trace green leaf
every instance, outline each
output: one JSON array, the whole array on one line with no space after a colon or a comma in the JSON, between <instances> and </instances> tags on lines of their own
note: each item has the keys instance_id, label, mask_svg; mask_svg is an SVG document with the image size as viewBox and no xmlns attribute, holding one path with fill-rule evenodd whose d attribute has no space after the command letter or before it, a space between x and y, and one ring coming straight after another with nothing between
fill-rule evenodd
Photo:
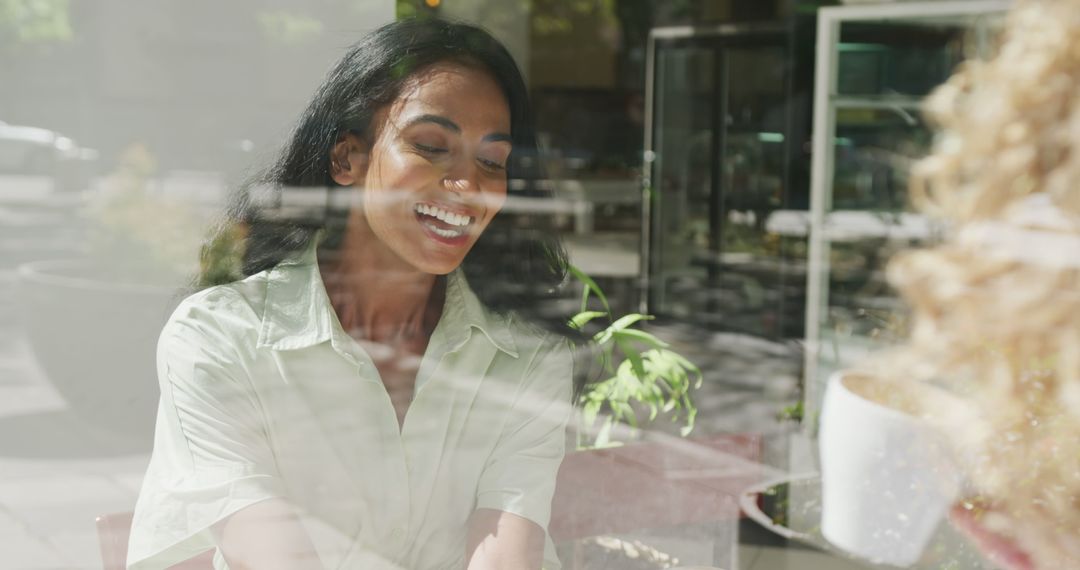
<instances>
[{"instance_id":1,"label":"green leaf","mask_svg":"<svg viewBox=\"0 0 1080 570\"><path fill-rule=\"evenodd\" d=\"M595 447L604 447L608 445L610 441L610 434L614 421L612 417L606 417L598 433L594 442Z\"/></svg>"},{"instance_id":2,"label":"green leaf","mask_svg":"<svg viewBox=\"0 0 1080 570\"><path fill-rule=\"evenodd\" d=\"M612 379L608 379L603 381L597 382L589 385L589 390L586 396L588 400L596 400L602 402L610 397L613 385Z\"/></svg>"},{"instance_id":3,"label":"green leaf","mask_svg":"<svg viewBox=\"0 0 1080 570\"><path fill-rule=\"evenodd\" d=\"M608 328L614 332L622 330L635 323L644 320L651 320L655 318L654 316L635 313L630 313L618 319Z\"/></svg>"},{"instance_id":4,"label":"green leaf","mask_svg":"<svg viewBox=\"0 0 1080 570\"><path fill-rule=\"evenodd\" d=\"M631 406L625 401L618 401L616 402L612 402L612 408L615 413L616 418L627 422L632 426L637 427L636 416Z\"/></svg>"},{"instance_id":5,"label":"green leaf","mask_svg":"<svg viewBox=\"0 0 1080 570\"><path fill-rule=\"evenodd\" d=\"M622 330L614 331L613 335L617 337L623 337L624 339L637 341L654 348L660 349L670 347L667 343L644 331L636 329L624 329Z\"/></svg>"},{"instance_id":6,"label":"green leaf","mask_svg":"<svg viewBox=\"0 0 1080 570\"><path fill-rule=\"evenodd\" d=\"M616 370L616 374L611 380L611 391L609 395L612 404L616 401L624 401L628 398L628 394L631 382L633 382L632 375L631 373L631 378L619 377L619 370L624 369L621 364L618 370Z\"/></svg>"},{"instance_id":7,"label":"green leaf","mask_svg":"<svg viewBox=\"0 0 1080 570\"><path fill-rule=\"evenodd\" d=\"M605 371L609 373L614 373L613 354L613 347L610 345L606 345L602 347L600 355L600 364Z\"/></svg>"},{"instance_id":8,"label":"green leaf","mask_svg":"<svg viewBox=\"0 0 1080 570\"><path fill-rule=\"evenodd\" d=\"M786 406L777 414L777 419L781 421L788 420L798 422L802 421L804 414L803 402L801 400L792 405Z\"/></svg>"},{"instance_id":9,"label":"green leaf","mask_svg":"<svg viewBox=\"0 0 1080 570\"><path fill-rule=\"evenodd\" d=\"M641 354L637 352L629 342L624 340L619 336L615 336L615 342L626 357L636 378L644 378L646 374L643 363Z\"/></svg>"},{"instance_id":10,"label":"green leaf","mask_svg":"<svg viewBox=\"0 0 1080 570\"><path fill-rule=\"evenodd\" d=\"M655 381L650 384L650 390L652 395L652 399L658 401L663 397L663 392L659 385Z\"/></svg>"},{"instance_id":11,"label":"green leaf","mask_svg":"<svg viewBox=\"0 0 1080 570\"><path fill-rule=\"evenodd\" d=\"M648 320L655 317L635 313L623 316L603 330L594 335L593 340L599 344L607 343L616 333L637 322L643 320Z\"/></svg>"},{"instance_id":12,"label":"green leaf","mask_svg":"<svg viewBox=\"0 0 1080 570\"><path fill-rule=\"evenodd\" d=\"M585 285L585 292L583 295L583 302L581 312L584 312L587 308L586 304L590 292L596 295L601 302L606 312L610 315L611 309L606 297L594 280L578 268L572 264L568 264L568 269L572 275Z\"/></svg>"},{"instance_id":13,"label":"green leaf","mask_svg":"<svg viewBox=\"0 0 1080 570\"><path fill-rule=\"evenodd\" d=\"M616 382L625 386L636 386L639 382L637 375L634 373L631 362L627 359L623 359L616 369L613 379Z\"/></svg>"},{"instance_id":14,"label":"green leaf","mask_svg":"<svg viewBox=\"0 0 1080 570\"><path fill-rule=\"evenodd\" d=\"M583 311L571 318L569 325L576 330L582 330L585 324L598 317L607 316L608 313L600 311Z\"/></svg>"},{"instance_id":15,"label":"green leaf","mask_svg":"<svg viewBox=\"0 0 1080 570\"><path fill-rule=\"evenodd\" d=\"M697 413L697 409L693 405L687 397L685 401L688 411L686 424L680 431L684 437L692 431L695 425L695 421Z\"/></svg>"},{"instance_id":16,"label":"green leaf","mask_svg":"<svg viewBox=\"0 0 1080 570\"><path fill-rule=\"evenodd\" d=\"M586 402L582 408L582 414L583 428L586 429L592 426L595 422L603 400L597 400L591 400Z\"/></svg>"}]
</instances>

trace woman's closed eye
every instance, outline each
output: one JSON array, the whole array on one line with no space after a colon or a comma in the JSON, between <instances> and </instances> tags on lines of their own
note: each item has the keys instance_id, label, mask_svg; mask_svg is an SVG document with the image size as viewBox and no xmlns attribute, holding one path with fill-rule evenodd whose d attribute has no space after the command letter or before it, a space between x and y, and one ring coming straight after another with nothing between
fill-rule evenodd
<instances>
[{"instance_id":1,"label":"woman's closed eye","mask_svg":"<svg viewBox=\"0 0 1080 570\"><path fill-rule=\"evenodd\" d=\"M477 161L485 168L492 171L496 171L500 172L505 170L506 166L503 161L499 161L481 157Z\"/></svg>"},{"instance_id":2,"label":"woman's closed eye","mask_svg":"<svg viewBox=\"0 0 1080 570\"><path fill-rule=\"evenodd\" d=\"M491 144L485 144L478 149L476 160L487 171L497 174L503 174L506 170L512 149L508 143L502 142Z\"/></svg>"},{"instance_id":3,"label":"woman's closed eye","mask_svg":"<svg viewBox=\"0 0 1080 570\"><path fill-rule=\"evenodd\" d=\"M504 153L500 150L494 151L489 149L476 156L476 160L482 169L494 173L503 173L506 169L506 165L508 158L508 152ZM445 143L430 141L410 141L409 144L417 153L431 159L442 159L449 156L452 150L450 146Z\"/></svg>"},{"instance_id":4,"label":"woman's closed eye","mask_svg":"<svg viewBox=\"0 0 1080 570\"><path fill-rule=\"evenodd\" d=\"M413 143L414 148L421 153L431 155L438 155L447 153L449 149L440 146L420 143Z\"/></svg>"}]
</instances>

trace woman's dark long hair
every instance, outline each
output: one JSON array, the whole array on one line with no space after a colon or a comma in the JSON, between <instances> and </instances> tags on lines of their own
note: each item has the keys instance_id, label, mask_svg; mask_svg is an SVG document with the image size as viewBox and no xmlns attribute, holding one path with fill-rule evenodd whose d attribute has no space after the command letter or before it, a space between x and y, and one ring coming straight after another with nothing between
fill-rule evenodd
<instances>
[{"instance_id":1,"label":"woman's dark long hair","mask_svg":"<svg viewBox=\"0 0 1080 570\"><path fill-rule=\"evenodd\" d=\"M550 188L544 184L534 124L527 89L519 69L505 47L485 31L470 25L431 19L408 19L385 25L354 45L332 70L314 96L274 166L241 189L229 209L226 222L204 250L200 284L205 286L233 280L267 270L306 247L322 231L322 249L337 247L348 211L330 212L314 220L309 216L300 219L269 212L263 193L277 194L269 203L279 203L283 192L334 192L339 187L331 177L331 150L344 132L369 134L375 113L395 100L410 77L434 64L448 61L473 66L488 72L502 89L510 107L512 152L507 169L509 197L552 199ZM517 313L526 320L574 340L575 334L566 324L568 316L543 299L553 299L567 275L567 257L550 215L526 216L502 213L496 216L463 261L463 268L471 286L484 306L500 314ZM220 260L231 255L240 262L231 268ZM239 239L240 247L227 245Z\"/></svg>"}]
</instances>

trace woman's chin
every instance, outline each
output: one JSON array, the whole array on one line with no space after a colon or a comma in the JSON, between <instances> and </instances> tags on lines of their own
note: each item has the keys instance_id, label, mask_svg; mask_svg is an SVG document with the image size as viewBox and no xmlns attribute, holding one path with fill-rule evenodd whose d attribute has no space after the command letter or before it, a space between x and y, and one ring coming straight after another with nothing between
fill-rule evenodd
<instances>
[{"instance_id":1,"label":"woman's chin","mask_svg":"<svg viewBox=\"0 0 1080 570\"><path fill-rule=\"evenodd\" d=\"M411 260L411 265L422 272L431 275L446 275L451 273L455 270L460 267L464 259L464 255L447 255L443 252L423 252L415 259Z\"/></svg>"}]
</instances>

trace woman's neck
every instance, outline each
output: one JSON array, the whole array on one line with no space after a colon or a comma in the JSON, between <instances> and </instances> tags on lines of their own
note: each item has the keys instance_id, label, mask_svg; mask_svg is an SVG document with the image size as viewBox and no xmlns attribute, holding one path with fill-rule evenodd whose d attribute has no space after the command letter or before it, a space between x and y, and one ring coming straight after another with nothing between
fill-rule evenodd
<instances>
[{"instance_id":1,"label":"woman's neck","mask_svg":"<svg viewBox=\"0 0 1080 570\"><path fill-rule=\"evenodd\" d=\"M402 260L382 245L366 223L353 217L349 224L341 246L336 257L319 265L332 304L343 328L355 338L389 345L412 344L419 340L425 345L441 314L445 288L445 279L419 271Z\"/></svg>"}]
</instances>

